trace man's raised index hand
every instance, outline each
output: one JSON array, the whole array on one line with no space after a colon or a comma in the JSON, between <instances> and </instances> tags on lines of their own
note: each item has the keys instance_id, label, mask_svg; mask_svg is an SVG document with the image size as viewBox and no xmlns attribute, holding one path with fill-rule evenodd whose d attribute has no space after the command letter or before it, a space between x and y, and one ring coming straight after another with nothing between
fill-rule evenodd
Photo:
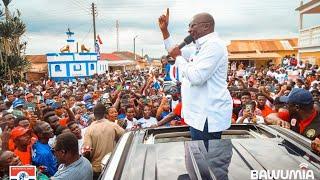
<instances>
[{"instance_id":1,"label":"man's raised index hand","mask_svg":"<svg viewBox=\"0 0 320 180\"><path fill-rule=\"evenodd\" d=\"M167 8L166 14L163 14L159 17L158 21L160 30L161 30L163 37L163 39L167 39L170 35L168 31L169 17L169 8Z\"/></svg>"},{"instance_id":2,"label":"man's raised index hand","mask_svg":"<svg viewBox=\"0 0 320 180\"><path fill-rule=\"evenodd\" d=\"M166 22L168 25L169 21L169 8L167 8L166 15Z\"/></svg>"}]
</instances>

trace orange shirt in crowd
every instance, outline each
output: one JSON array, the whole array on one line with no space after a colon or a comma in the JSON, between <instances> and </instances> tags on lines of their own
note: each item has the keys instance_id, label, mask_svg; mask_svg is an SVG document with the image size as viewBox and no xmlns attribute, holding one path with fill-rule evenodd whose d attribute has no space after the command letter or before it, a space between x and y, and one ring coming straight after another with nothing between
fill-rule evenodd
<instances>
[{"instance_id":1,"label":"orange shirt in crowd","mask_svg":"<svg viewBox=\"0 0 320 180\"><path fill-rule=\"evenodd\" d=\"M179 102L174 109L174 114L175 114L181 117L182 102ZM186 124L183 118L181 118L181 122L180 120L181 125L186 125Z\"/></svg>"},{"instance_id":2,"label":"orange shirt in crowd","mask_svg":"<svg viewBox=\"0 0 320 180\"><path fill-rule=\"evenodd\" d=\"M283 120L289 122L289 117L290 119L289 112L288 110L285 111L279 111L278 113L278 117Z\"/></svg>"},{"instance_id":3,"label":"orange shirt in crowd","mask_svg":"<svg viewBox=\"0 0 320 180\"><path fill-rule=\"evenodd\" d=\"M265 118L267 116L274 111L269 107L270 106L265 105L263 110L261 109L260 108L263 117Z\"/></svg>"},{"instance_id":4,"label":"orange shirt in crowd","mask_svg":"<svg viewBox=\"0 0 320 180\"><path fill-rule=\"evenodd\" d=\"M18 150L20 149L15 149L14 152L15 155L19 157L23 165L30 165L31 163L32 158L31 153L31 146L30 144L27 148L27 151L25 152Z\"/></svg>"},{"instance_id":5,"label":"orange shirt in crowd","mask_svg":"<svg viewBox=\"0 0 320 180\"><path fill-rule=\"evenodd\" d=\"M68 122L68 118L61 118L59 121L59 125L66 127Z\"/></svg>"}]
</instances>

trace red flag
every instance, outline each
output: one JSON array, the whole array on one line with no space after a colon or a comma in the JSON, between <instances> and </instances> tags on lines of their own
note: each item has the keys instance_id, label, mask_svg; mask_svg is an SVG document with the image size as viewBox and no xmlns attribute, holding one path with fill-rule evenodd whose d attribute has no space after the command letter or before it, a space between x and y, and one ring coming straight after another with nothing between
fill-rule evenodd
<instances>
[{"instance_id":1,"label":"red flag","mask_svg":"<svg viewBox=\"0 0 320 180\"><path fill-rule=\"evenodd\" d=\"M103 43L99 35L97 35L97 37L99 44L103 44Z\"/></svg>"}]
</instances>

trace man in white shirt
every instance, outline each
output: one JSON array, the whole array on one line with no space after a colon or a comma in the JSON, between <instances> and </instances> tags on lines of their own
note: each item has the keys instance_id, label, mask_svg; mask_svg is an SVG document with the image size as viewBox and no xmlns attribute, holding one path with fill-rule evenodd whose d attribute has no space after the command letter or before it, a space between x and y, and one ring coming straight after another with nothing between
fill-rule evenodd
<instances>
[{"instance_id":1,"label":"man in white shirt","mask_svg":"<svg viewBox=\"0 0 320 180\"><path fill-rule=\"evenodd\" d=\"M208 149L208 140L213 139L220 139L222 131L227 129L231 126L232 106L232 99L227 88L228 54L226 46L214 31L214 19L209 13L203 13L195 15L189 25L189 31L188 31L195 41L196 49L190 49L184 48L181 52L178 46L172 46L171 39L168 29L169 15L169 9L167 9L167 15L162 15L159 19L159 26L161 30L166 48L169 52L170 56L175 59L175 64L179 69L182 76L181 94L182 98L182 115L189 126L190 124L190 132L193 140L203 140L207 149Z\"/></svg>"}]
</instances>

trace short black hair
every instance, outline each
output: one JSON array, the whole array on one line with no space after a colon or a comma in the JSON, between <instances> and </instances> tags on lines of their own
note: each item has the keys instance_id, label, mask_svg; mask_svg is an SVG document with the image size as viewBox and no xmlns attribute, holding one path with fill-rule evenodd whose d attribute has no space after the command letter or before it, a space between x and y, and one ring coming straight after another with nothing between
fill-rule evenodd
<instances>
[{"instance_id":1,"label":"short black hair","mask_svg":"<svg viewBox=\"0 0 320 180\"><path fill-rule=\"evenodd\" d=\"M99 103L94 107L94 115L97 120L104 118L104 117L106 113L106 108L103 104Z\"/></svg>"},{"instance_id":2,"label":"short black hair","mask_svg":"<svg viewBox=\"0 0 320 180\"><path fill-rule=\"evenodd\" d=\"M20 116L14 119L14 125L15 127L19 125L19 122L24 120L28 120L27 117L23 116Z\"/></svg>"},{"instance_id":3,"label":"short black hair","mask_svg":"<svg viewBox=\"0 0 320 180\"><path fill-rule=\"evenodd\" d=\"M36 135L39 136L39 134L43 134L42 133L41 125L47 122L43 121L37 121L35 125L33 126L33 130Z\"/></svg>"},{"instance_id":4,"label":"short black hair","mask_svg":"<svg viewBox=\"0 0 320 180\"><path fill-rule=\"evenodd\" d=\"M132 106L128 106L125 108L125 112L129 111L127 110L131 108L134 109L134 107Z\"/></svg>"},{"instance_id":5,"label":"short black hair","mask_svg":"<svg viewBox=\"0 0 320 180\"><path fill-rule=\"evenodd\" d=\"M68 128L70 129L70 128L73 124L77 124L77 122L75 121L70 121L67 125Z\"/></svg>"},{"instance_id":6,"label":"short black hair","mask_svg":"<svg viewBox=\"0 0 320 180\"><path fill-rule=\"evenodd\" d=\"M257 93L256 96L257 97L261 96L266 97L263 93Z\"/></svg>"},{"instance_id":7,"label":"short black hair","mask_svg":"<svg viewBox=\"0 0 320 180\"><path fill-rule=\"evenodd\" d=\"M56 137L57 136L61 134L62 134L62 132L66 129L70 129L68 127L62 126L58 126L55 132Z\"/></svg>"},{"instance_id":8,"label":"short black hair","mask_svg":"<svg viewBox=\"0 0 320 180\"><path fill-rule=\"evenodd\" d=\"M58 150L63 150L67 152L69 152L73 154L79 154L78 140L76 136L72 133L67 132L69 133L64 133L57 136L56 140L55 149Z\"/></svg>"},{"instance_id":9,"label":"short black hair","mask_svg":"<svg viewBox=\"0 0 320 180\"><path fill-rule=\"evenodd\" d=\"M251 95L249 91L243 91L241 94L241 98L243 96L247 96L251 97Z\"/></svg>"}]
</instances>

